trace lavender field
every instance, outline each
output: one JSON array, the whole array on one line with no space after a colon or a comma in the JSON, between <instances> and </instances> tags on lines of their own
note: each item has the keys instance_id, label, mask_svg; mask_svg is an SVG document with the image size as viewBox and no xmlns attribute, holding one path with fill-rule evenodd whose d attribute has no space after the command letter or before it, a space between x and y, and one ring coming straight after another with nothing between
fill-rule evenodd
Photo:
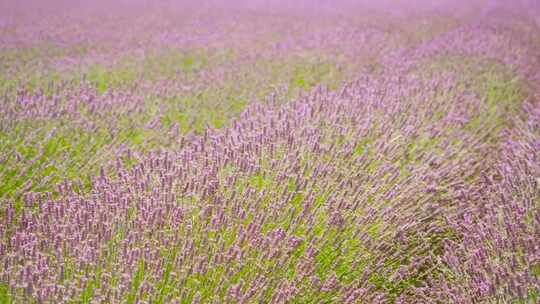
<instances>
[{"instance_id":1,"label":"lavender field","mask_svg":"<svg viewBox=\"0 0 540 304\"><path fill-rule=\"evenodd\" d=\"M266 0L134 1L0 0L0 303L540 303L540 2L533 0Z\"/></svg>"}]
</instances>

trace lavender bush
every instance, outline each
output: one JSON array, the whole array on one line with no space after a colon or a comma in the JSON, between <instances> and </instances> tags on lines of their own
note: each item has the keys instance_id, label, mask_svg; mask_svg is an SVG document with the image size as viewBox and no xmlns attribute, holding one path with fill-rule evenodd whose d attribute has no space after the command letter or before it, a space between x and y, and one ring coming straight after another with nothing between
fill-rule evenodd
<instances>
[{"instance_id":1,"label":"lavender bush","mask_svg":"<svg viewBox=\"0 0 540 304\"><path fill-rule=\"evenodd\" d=\"M0 121L0 299L2 303L535 303L540 301L540 30L537 23L540 7L530 0L510 6L500 1L403 1L338 1L330 5L322 1L228 1L152 3L146 1L82 4L28 2L0 4L1 101Z\"/></svg>"}]
</instances>

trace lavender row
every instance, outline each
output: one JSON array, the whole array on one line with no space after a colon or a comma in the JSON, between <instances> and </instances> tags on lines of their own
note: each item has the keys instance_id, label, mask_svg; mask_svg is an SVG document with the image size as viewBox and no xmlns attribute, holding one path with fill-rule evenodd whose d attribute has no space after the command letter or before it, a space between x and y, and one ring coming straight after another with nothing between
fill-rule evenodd
<instances>
[{"instance_id":1,"label":"lavender row","mask_svg":"<svg viewBox=\"0 0 540 304\"><path fill-rule=\"evenodd\" d=\"M57 184L54 192L22 191L23 209L12 200L0 209L0 267L1 297L17 302L240 303L264 302L417 303L464 303L513 301L538 302L539 172L537 152L540 147L536 79L538 51L534 44L513 38L514 32L525 33L534 23L508 28L504 25L487 26L489 16L477 26L465 26L439 38L385 58L381 71L362 76L334 91L320 86L287 104L281 95L272 95L266 103L251 103L238 119L221 129L208 126L199 135L174 133L175 148L156 150L145 157L135 150L109 154L110 166L91 178L86 193L75 179ZM76 107L97 106L88 110L96 115L115 115L114 109L133 106L133 111L143 111L135 95L96 94L83 87L87 101L67 97ZM8 110L10 115L49 119L57 118L46 109L62 104L46 98L33 100L22 94L18 99L35 112ZM505 45L518 41L512 50L493 51L493 46ZM497 10L491 17L508 15ZM67 109L68 120L76 111Z\"/></svg>"}]
</instances>

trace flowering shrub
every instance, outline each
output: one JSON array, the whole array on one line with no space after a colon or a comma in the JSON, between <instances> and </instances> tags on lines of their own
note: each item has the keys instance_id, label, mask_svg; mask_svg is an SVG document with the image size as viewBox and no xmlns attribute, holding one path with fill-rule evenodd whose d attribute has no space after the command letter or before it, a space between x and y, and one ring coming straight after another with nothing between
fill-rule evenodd
<instances>
[{"instance_id":1,"label":"flowering shrub","mask_svg":"<svg viewBox=\"0 0 540 304\"><path fill-rule=\"evenodd\" d=\"M128 8L119 1L108 8L118 16L111 19L100 2L85 12L60 3L25 15L17 5L6 6L7 15L0 24L0 56L5 59L0 114L0 303L369 303L537 303L540 299L540 82L540 30L535 22L539 8L527 0L509 9L503 3L411 1L407 4L342 1L333 6L308 2L242 3L183 3L155 4L138 1ZM68 20L81 25L58 26L57 22ZM46 17L36 24L28 21L36 16Z\"/></svg>"}]
</instances>

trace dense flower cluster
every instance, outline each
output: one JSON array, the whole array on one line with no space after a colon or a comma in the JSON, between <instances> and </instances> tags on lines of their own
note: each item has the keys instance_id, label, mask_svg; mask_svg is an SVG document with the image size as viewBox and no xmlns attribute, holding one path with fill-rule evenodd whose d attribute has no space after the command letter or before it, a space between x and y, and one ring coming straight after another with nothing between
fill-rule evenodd
<instances>
[{"instance_id":1,"label":"dense flower cluster","mask_svg":"<svg viewBox=\"0 0 540 304\"><path fill-rule=\"evenodd\" d=\"M0 108L1 175L6 181L0 188L0 301L39 303L487 303L540 301L540 50L540 29L534 18L540 9L525 0L510 10L496 0L491 7L464 6L451 1L428 6L429 1L415 1L425 9L415 12L400 5L363 3L376 17L394 16L396 21L353 21L358 3L342 0L338 9L324 5L309 11L305 0L293 5L278 0L265 15L256 4L238 2L236 7L213 3L239 13L238 20L214 18L206 11L198 21L206 24L200 40L183 32L192 24L161 37L163 44L121 31L79 37L118 45L104 51L120 58L134 49L133 41L151 41L157 48L182 43L179 34L212 46L203 56L171 53L152 60L134 56L152 69L124 68L124 74L110 71L92 80L54 80L47 88L18 83L4 87L4 107ZM297 67L276 69L275 59L288 53L299 55L312 52L335 59L319 77L309 78L324 63L317 60L312 69L301 70L295 58L283 64ZM254 32L283 36L261 47L249 46L249 27L257 23L250 14L273 21L284 20L293 28L275 32L256 25ZM221 113L230 121L212 125L205 116L203 129L186 124L185 116L198 111L214 119L219 116L210 109L231 106ZM31 25L18 36L7 30L0 42L15 48L15 36L25 41L17 49L44 39ZM420 16L436 29L424 34L397 30L412 15ZM169 19L144 14L157 29L152 33L177 26ZM217 84L217 91L236 85L228 94L209 95L210 103L198 98ZM230 57L211 48L225 46L244 55ZM222 40L222 26L239 30L229 41ZM5 75L14 76L23 64L17 61ZM65 35L68 46L76 44L75 31ZM163 64L180 64L181 70L170 73ZM240 92L247 101L235 106L234 94ZM136 17L127 15L125 20L107 24L121 26ZM342 84L332 83L338 70L342 72ZM122 81L115 82L106 76L122 74ZM144 76L158 68L155 80ZM77 54L92 62L94 55Z\"/></svg>"}]
</instances>

